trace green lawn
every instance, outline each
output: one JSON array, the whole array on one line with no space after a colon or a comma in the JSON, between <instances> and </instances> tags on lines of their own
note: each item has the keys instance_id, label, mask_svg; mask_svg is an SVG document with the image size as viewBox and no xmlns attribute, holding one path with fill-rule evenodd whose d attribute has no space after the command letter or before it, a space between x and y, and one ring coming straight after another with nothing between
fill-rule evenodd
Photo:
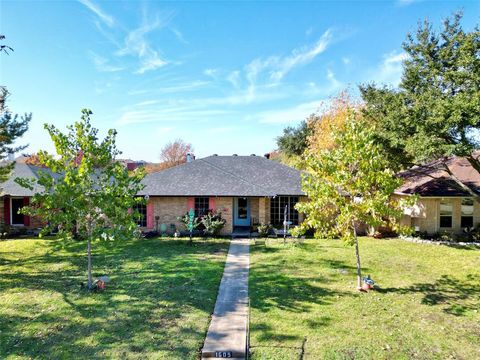
<instances>
[{"instance_id":1,"label":"green lawn","mask_svg":"<svg viewBox=\"0 0 480 360\"><path fill-rule=\"evenodd\" d=\"M94 244L94 276L108 274L112 280L105 291L91 294L80 288L80 283L86 280L85 243L33 239L0 241L0 359L31 359L196 359L203 342L214 305L227 251L228 242L223 240L198 241L194 246L189 246L186 240L158 239L146 239L119 243L109 242L98 242Z\"/></svg>"},{"instance_id":2,"label":"green lawn","mask_svg":"<svg viewBox=\"0 0 480 360\"><path fill-rule=\"evenodd\" d=\"M480 250L410 243L399 240L379 240L362 238L360 244L364 272L378 282L379 290L366 293L358 293L355 289L355 267L354 248L344 246L340 241L310 240L302 245L283 244L270 239L266 248L262 245L254 245L251 249L250 289L251 307L251 350L253 359L299 359L303 353L303 359L480 359Z\"/></svg>"}]
</instances>

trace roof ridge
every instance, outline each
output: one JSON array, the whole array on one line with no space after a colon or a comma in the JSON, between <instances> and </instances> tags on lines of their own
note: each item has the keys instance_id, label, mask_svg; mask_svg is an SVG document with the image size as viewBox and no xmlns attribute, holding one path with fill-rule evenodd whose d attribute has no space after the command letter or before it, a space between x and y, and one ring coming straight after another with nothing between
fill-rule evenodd
<instances>
[{"instance_id":1,"label":"roof ridge","mask_svg":"<svg viewBox=\"0 0 480 360\"><path fill-rule=\"evenodd\" d=\"M196 161L202 161L209 165L209 166L213 167L242 181L247 183L252 186L259 188L269 193L273 194L270 190L262 186L253 183L242 177L241 177L234 173L230 172L226 170L222 167L214 164L206 160L208 157L206 158L199 159Z\"/></svg>"}]
</instances>

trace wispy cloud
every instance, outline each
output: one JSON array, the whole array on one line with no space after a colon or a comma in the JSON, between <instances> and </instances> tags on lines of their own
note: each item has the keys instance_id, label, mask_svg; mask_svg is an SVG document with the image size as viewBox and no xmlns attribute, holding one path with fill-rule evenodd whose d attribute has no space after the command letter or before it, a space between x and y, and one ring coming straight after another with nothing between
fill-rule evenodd
<instances>
[{"instance_id":1,"label":"wispy cloud","mask_svg":"<svg viewBox=\"0 0 480 360\"><path fill-rule=\"evenodd\" d=\"M403 67L402 69L402 64L408 57L407 53L394 51L384 55L383 60L378 69L374 75L374 81L381 84L388 84L396 86L400 83Z\"/></svg>"},{"instance_id":2,"label":"wispy cloud","mask_svg":"<svg viewBox=\"0 0 480 360\"><path fill-rule=\"evenodd\" d=\"M297 67L305 65L314 60L317 56L325 51L332 40L332 29L327 29L315 44L294 49L288 56L270 56L266 58L257 58L253 60L244 67L245 78L248 84L247 90L249 97L253 99L256 95L257 85L260 82L269 87L277 85L287 74Z\"/></svg>"},{"instance_id":3,"label":"wispy cloud","mask_svg":"<svg viewBox=\"0 0 480 360\"><path fill-rule=\"evenodd\" d=\"M99 55L92 51L89 52L89 53L93 63L94 64L96 69L101 72L115 72L120 71L124 69L124 67L117 65L111 65L107 59Z\"/></svg>"},{"instance_id":4,"label":"wispy cloud","mask_svg":"<svg viewBox=\"0 0 480 360\"><path fill-rule=\"evenodd\" d=\"M189 43L184 37L182 32L176 28L172 27L168 27L179 41L185 44L189 44Z\"/></svg>"},{"instance_id":5,"label":"wispy cloud","mask_svg":"<svg viewBox=\"0 0 480 360\"><path fill-rule=\"evenodd\" d=\"M238 88L240 85L240 71L236 70L231 72L230 72L227 77L227 81L231 83L235 88Z\"/></svg>"},{"instance_id":6,"label":"wispy cloud","mask_svg":"<svg viewBox=\"0 0 480 360\"><path fill-rule=\"evenodd\" d=\"M168 122L168 123L192 121L193 118L196 121L210 120L214 117L223 116L231 112L227 110L215 109L205 109L187 108L184 106L173 106L175 107L155 108L157 109L127 111L121 115L117 122L119 126L147 123L153 123Z\"/></svg>"},{"instance_id":7,"label":"wispy cloud","mask_svg":"<svg viewBox=\"0 0 480 360\"><path fill-rule=\"evenodd\" d=\"M215 68L208 68L203 71L204 76L205 75L214 78L218 75L219 70Z\"/></svg>"},{"instance_id":8,"label":"wispy cloud","mask_svg":"<svg viewBox=\"0 0 480 360\"><path fill-rule=\"evenodd\" d=\"M274 110L262 112L256 115L256 117L260 123L271 124L291 124L306 119L310 115L318 110L321 105L323 100L317 100L313 101L304 103L290 107Z\"/></svg>"},{"instance_id":9,"label":"wispy cloud","mask_svg":"<svg viewBox=\"0 0 480 360\"><path fill-rule=\"evenodd\" d=\"M209 129L207 129L207 132L211 134L224 134L233 132L237 130L238 130L239 127L237 126L221 126L217 127L213 127Z\"/></svg>"},{"instance_id":10,"label":"wispy cloud","mask_svg":"<svg viewBox=\"0 0 480 360\"><path fill-rule=\"evenodd\" d=\"M85 6L91 11L105 24L110 27L113 27L115 23L115 19L110 15L106 14L98 5L89 0L78 0L79 2Z\"/></svg>"},{"instance_id":11,"label":"wispy cloud","mask_svg":"<svg viewBox=\"0 0 480 360\"><path fill-rule=\"evenodd\" d=\"M402 6L407 6L412 4L413 3L423 1L421 0L397 0L396 3L397 5Z\"/></svg>"},{"instance_id":12,"label":"wispy cloud","mask_svg":"<svg viewBox=\"0 0 480 360\"><path fill-rule=\"evenodd\" d=\"M121 56L129 55L138 57L140 64L135 73L140 74L162 67L168 64L168 61L162 58L158 50L153 48L147 37L148 34L167 25L168 24L169 14L162 20L158 15L153 21L149 21L145 18L141 26L129 32L125 38L123 47L116 52L116 55Z\"/></svg>"},{"instance_id":13,"label":"wispy cloud","mask_svg":"<svg viewBox=\"0 0 480 360\"><path fill-rule=\"evenodd\" d=\"M280 80L289 72L294 68L300 65L303 65L310 62L317 56L325 51L332 39L332 32L329 28L313 46L299 48L292 51L291 55L284 58L278 58L278 62L277 69L271 73L271 78L274 80Z\"/></svg>"}]
</instances>

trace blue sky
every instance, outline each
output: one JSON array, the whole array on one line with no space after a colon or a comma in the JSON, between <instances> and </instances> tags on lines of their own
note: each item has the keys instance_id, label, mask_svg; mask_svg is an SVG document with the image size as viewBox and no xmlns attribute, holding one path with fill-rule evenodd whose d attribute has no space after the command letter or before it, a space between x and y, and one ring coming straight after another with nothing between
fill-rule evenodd
<instances>
[{"instance_id":1,"label":"blue sky","mask_svg":"<svg viewBox=\"0 0 480 360\"><path fill-rule=\"evenodd\" d=\"M52 145L42 125L47 122L62 128L78 119L81 108L88 107L94 111L93 122L104 133L109 127L118 129L118 145L125 157L156 161L163 145L177 137L193 144L197 157L213 154L262 154L275 148L275 139L286 125L294 125L314 111L331 96L348 87L355 89L358 84L371 81L395 85L401 77L402 43L407 32L415 30L418 20L428 17L439 27L441 19L459 9L464 9L464 28L471 29L479 22L480 2L428 1L286 2L221 1L151 2L81 0L77 1L0 1L0 33L8 36L6 43L16 50L9 55L0 54L0 84L6 85L12 94L9 105L14 112L33 112L33 121L22 141L30 144L27 151L52 150Z\"/></svg>"}]
</instances>

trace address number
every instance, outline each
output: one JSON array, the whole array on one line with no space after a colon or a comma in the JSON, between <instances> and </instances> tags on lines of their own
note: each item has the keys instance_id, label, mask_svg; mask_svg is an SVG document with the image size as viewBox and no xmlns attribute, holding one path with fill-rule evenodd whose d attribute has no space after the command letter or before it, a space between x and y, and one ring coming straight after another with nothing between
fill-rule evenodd
<instances>
[{"instance_id":1,"label":"address number","mask_svg":"<svg viewBox=\"0 0 480 360\"><path fill-rule=\"evenodd\" d=\"M232 358L232 352L230 351L216 351L215 353L215 357L218 358Z\"/></svg>"}]
</instances>

